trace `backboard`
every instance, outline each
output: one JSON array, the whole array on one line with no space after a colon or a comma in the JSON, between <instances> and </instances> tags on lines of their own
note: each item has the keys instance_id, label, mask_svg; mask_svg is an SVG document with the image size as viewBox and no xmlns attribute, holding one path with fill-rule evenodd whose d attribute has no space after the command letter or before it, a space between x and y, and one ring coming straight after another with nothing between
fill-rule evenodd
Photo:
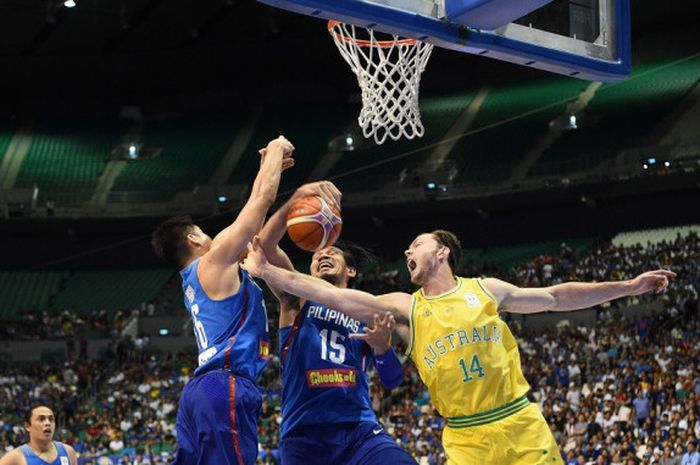
<instances>
[{"instance_id":1,"label":"backboard","mask_svg":"<svg viewBox=\"0 0 700 465\"><path fill-rule=\"evenodd\" d=\"M370 29L420 40L440 47L506 61L582 79L609 82L623 79L630 73L630 0L258 0L273 6L324 19L334 19Z\"/></svg>"}]
</instances>

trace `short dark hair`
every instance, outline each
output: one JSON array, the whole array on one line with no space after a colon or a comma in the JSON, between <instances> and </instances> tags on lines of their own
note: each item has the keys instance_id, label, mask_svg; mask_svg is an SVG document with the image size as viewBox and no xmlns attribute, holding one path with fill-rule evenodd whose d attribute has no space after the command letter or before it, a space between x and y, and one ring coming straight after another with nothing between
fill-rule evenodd
<instances>
[{"instance_id":1,"label":"short dark hair","mask_svg":"<svg viewBox=\"0 0 700 465\"><path fill-rule=\"evenodd\" d=\"M457 267L460 262L462 254L462 247L460 241L454 233L444 230L435 230L430 233L441 246L446 246L449 250L448 263L453 273L455 275Z\"/></svg>"},{"instance_id":2,"label":"short dark hair","mask_svg":"<svg viewBox=\"0 0 700 465\"><path fill-rule=\"evenodd\" d=\"M160 224L153 233L151 242L155 252L161 259L171 264L179 267L183 266L188 255L187 240L186 242L187 235L193 231L194 225L191 217L187 215L173 217Z\"/></svg>"},{"instance_id":3,"label":"short dark hair","mask_svg":"<svg viewBox=\"0 0 700 465\"><path fill-rule=\"evenodd\" d=\"M353 242L349 241L339 240L333 246L342 251L345 262L347 267L352 268L359 272L358 265L365 264L371 264L376 262L377 258L373 252L369 249L361 246ZM354 287L356 278L351 278L348 283L348 287Z\"/></svg>"},{"instance_id":4,"label":"short dark hair","mask_svg":"<svg viewBox=\"0 0 700 465\"><path fill-rule=\"evenodd\" d=\"M25 424L30 424L33 413L33 411L37 409L42 407L49 408L49 410L51 410L49 407L44 404L38 403L40 404L34 404L30 406L30 407L25 414L24 418L25 422Z\"/></svg>"}]
</instances>

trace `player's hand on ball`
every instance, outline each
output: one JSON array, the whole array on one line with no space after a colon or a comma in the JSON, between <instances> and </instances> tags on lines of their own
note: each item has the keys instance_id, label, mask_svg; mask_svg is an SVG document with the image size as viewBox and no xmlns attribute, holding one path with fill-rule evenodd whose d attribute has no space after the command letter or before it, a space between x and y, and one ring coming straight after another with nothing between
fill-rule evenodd
<instances>
[{"instance_id":1,"label":"player's hand on ball","mask_svg":"<svg viewBox=\"0 0 700 465\"><path fill-rule=\"evenodd\" d=\"M342 194L336 186L330 181L319 181L311 183L305 184L299 187L295 192L291 200L293 202L301 198L309 196L319 196L330 205L340 210L340 206L342 197Z\"/></svg>"},{"instance_id":2,"label":"player's hand on ball","mask_svg":"<svg viewBox=\"0 0 700 465\"><path fill-rule=\"evenodd\" d=\"M337 205L328 202L318 195L308 195L292 201L287 214L287 232L291 240L300 248L306 251L315 252L325 247L333 245L339 237L342 227L342 219ZM323 184L314 188L322 189ZM323 195L333 195L330 191Z\"/></svg>"},{"instance_id":3,"label":"player's hand on ball","mask_svg":"<svg viewBox=\"0 0 700 465\"><path fill-rule=\"evenodd\" d=\"M676 277L676 273L668 270L659 269L657 270L646 272L631 280L630 285L630 291L628 295L633 296L640 295L652 291L659 293L664 291L668 286L669 282L668 278Z\"/></svg>"},{"instance_id":4,"label":"player's hand on ball","mask_svg":"<svg viewBox=\"0 0 700 465\"><path fill-rule=\"evenodd\" d=\"M241 267L254 277L260 277L262 274L264 269L268 262L263 250L259 242L259 237L255 236L252 241L247 245L248 252L245 260L241 263Z\"/></svg>"}]
</instances>

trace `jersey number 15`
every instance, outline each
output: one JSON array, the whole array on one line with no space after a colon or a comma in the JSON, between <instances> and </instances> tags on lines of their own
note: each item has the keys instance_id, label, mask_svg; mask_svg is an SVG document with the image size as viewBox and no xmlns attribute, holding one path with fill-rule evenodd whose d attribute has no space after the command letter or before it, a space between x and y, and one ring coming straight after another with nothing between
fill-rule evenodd
<instances>
[{"instance_id":1,"label":"jersey number 15","mask_svg":"<svg viewBox=\"0 0 700 465\"><path fill-rule=\"evenodd\" d=\"M324 329L319 332L321 339L321 358L324 360L328 360L337 364L344 364L346 353L346 348L343 343L345 337L336 331L331 329L330 338L328 336L328 329Z\"/></svg>"}]
</instances>

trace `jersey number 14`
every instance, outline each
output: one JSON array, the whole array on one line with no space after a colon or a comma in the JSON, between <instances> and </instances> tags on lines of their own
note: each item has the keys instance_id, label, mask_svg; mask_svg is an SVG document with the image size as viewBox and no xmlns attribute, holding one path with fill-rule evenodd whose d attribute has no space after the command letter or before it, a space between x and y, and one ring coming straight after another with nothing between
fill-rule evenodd
<instances>
[{"instance_id":1,"label":"jersey number 14","mask_svg":"<svg viewBox=\"0 0 700 465\"><path fill-rule=\"evenodd\" d=\"M474 355L468 368L464 359L459 359L459 364L462 370L463 374L463 382L468 382L474 380L474 375L479 378L484 377L484 372L477 355Z\"/></svg>"}]
</instances>

